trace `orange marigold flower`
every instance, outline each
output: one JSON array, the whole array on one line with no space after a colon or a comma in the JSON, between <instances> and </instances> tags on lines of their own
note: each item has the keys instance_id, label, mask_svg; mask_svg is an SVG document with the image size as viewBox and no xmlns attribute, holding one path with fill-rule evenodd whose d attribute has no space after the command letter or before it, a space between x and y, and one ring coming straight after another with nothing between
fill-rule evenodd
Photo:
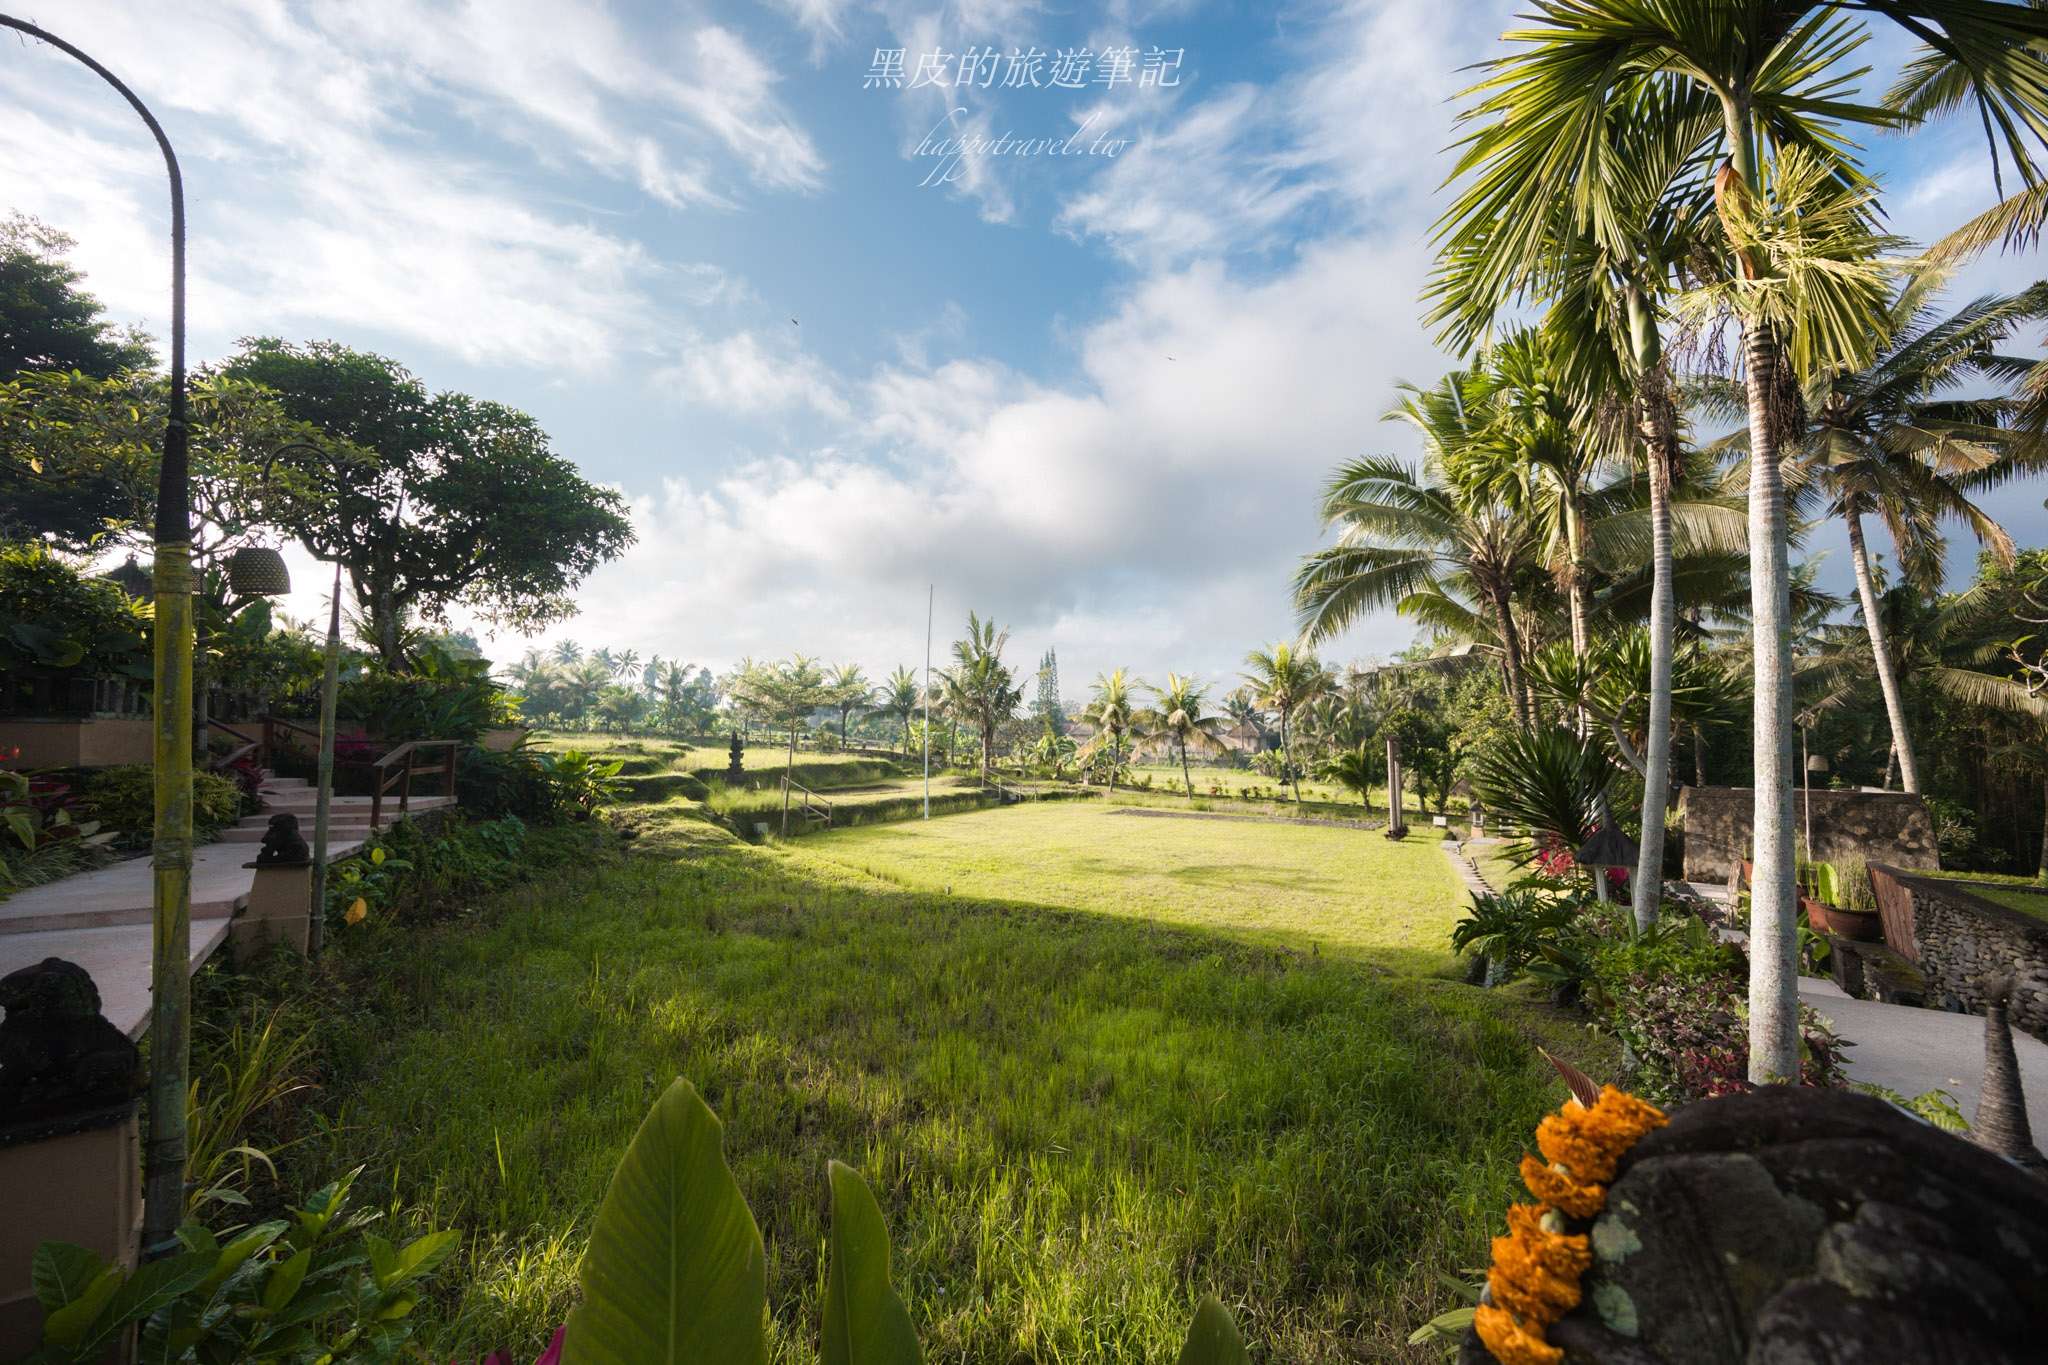
<instances>
[{"instance_id":1,"label":"orange marigold flower","mask_svg":"<svg viewBox=\"0 0 2048 1365\"><path fill-rule=\"evenodd\" d=\"M1510 1205L1507 1218L1511 1236L1526 1246L1529 1252L1548 1273L1562 1276L1583 1274L1593 1261L1588 1236L1570 1235L1551 1232L1542 1225L1543 1207L1535 1204Z\"/></svg>"},{"instance_id":2,"label":"orange marigold flower","mask_svg":"<svg viewBox=\"0 0 2048 1365\"><path fill-rule=\"evenodd\" d=\"M1475 1310L1474 1329L1480 1340L1501 1365L1561 1365L1564 1351L1543 1341L1540 1329L1534 1332L1527 1330L1506 1310L1482 1303Z\"/></svg>"},{"instance_id":3,"label":"orange marigold flower","mask_svg":"<svg viewBox=\"0 0 2048 1365\"><path fill-rule=\"evenodd\" d=\"M1494 1301L1531 1326L1545 1326L1561 1318L1579 1303L1581 1292L1576 1278L1563 1278L1545 1274L1524 1258L1518 1262L1512 1255L1497 1260L1486 1278Z\"/></svg>"},{"instance_id":4,"label":"orange marigold flower","mask_svg":"<svg viewBox=\"0 0 2048 1365\"><path fill-rule=\"evenodd\" d=\"M1589 1218L1598 1213L1604 1203L1605 1187L1597 1183L1582 1184L1567 1173L1556 1170L1532 1155L1525 1155L1521 1163L1520 1172L1528 1190L1542 1202L1551 1205L1576 1218Z\"/></svg>"},{"instance_id":5,"label":"orange marigold flower","mask_svg":"<svg viewBox=\"0 0 2048 1365\"><path fill-rule=\"evenodd\" d=\"M1537 1129L1538 1147L1550 1162L1563 1166L1581 1183L1604 1183L1612 1179L1618 1160L1647 1132L1666 1123L1665 1115L1653 1107L1608 1085L1590 1110L1571 1104L1565 1110L1542 1120Z\"/></svg>"}]
</instances>

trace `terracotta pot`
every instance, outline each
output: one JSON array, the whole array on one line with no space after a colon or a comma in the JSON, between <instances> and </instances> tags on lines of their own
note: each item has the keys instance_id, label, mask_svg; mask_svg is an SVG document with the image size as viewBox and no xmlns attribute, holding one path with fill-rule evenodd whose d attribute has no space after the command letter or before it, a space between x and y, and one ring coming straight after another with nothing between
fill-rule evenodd
<instances>
[{"instance_id":1,"label":"terracotta pot","mask_svg":"<svg viewBox=\"0 0 2048 1365\"><path fill-rule=\"evenodd\" d=\"M1807 914L1810 926L1852 941L1877 942L1882 940L1882 920L1876 912L1850 910L1831 906L1801 895L1800 902Z\"/></svg>"}]
</instances>

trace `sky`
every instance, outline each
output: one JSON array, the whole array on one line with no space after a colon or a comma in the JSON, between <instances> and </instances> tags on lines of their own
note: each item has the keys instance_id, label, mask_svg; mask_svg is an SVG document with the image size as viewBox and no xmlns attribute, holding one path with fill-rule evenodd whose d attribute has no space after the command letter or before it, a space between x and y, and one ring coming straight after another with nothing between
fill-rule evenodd
<instances>
[{"instance_id":1,"label":"sky","mask_svg":"<svg viewBox=\"0 0 2048 1365\"><path fill-rule=\"evenodd\" d=\"M1029 2L1025 0L670 0L666 3L86 0L28 9L8 6L93 53L151 104L181 155L190 217L190 347L195 363L228 356L240 337L330 338L397 358L427 383L521 406L583 470L628 498L639 543L582 585L577 617L542 637L486 639L500 661L562 637L712 666L800 652L881 672L922 659L929 588L941 653L973 609L1007 627L1018 666L1056 647L1067 694L1110 667L1233 680L1247 648L1292 634L1289 579L1318 536L1317 493L1340 460L1416 448L1384 415L1401 380L1428 383L1452 364L1418 320L1458 92L1498 43L1515 6L1483 0ZM23 209L78 239L74 260L114 318L166 334L168 216L157 154L125 105L67 57L0 38L0 212ZM1994 201L1977 128L1961 121L1870 141L1895 230L1929 239ZM1382 613L1327 649L1337 659L1387 657L1411 642L1408 623ZM2021 486L1991 504L2023 544L2048 542L2041 486ZM1980 261L1955 282L1958 297L2031 283L2038 259ZM319 612L325 578L295 554L294 615ZM1825 534L1826 584L1846 587L1846 557ZM1888 35L1866 50L1881 73L1907 50Z\"/></svg>"}]
</instances>

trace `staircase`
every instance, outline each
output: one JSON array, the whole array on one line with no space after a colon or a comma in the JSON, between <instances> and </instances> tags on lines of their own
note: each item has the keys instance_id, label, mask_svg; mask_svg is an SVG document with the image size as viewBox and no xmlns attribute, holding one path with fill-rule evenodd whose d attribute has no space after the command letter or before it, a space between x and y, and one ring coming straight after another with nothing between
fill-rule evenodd
<instances>
[{"instance_id":1,"label":"staircase","mask_svg":"<svg viewBox=\"0 0 2048 1365\"><path fill-rule=\"evenodd\" d=\"M0 976L53 956L73 961L90 972L100 991L105 1015L131 1037L139 1037L147 1022L152 956L153 874L146 855L21 891L0 903ZM195 847L191 879L191 966L195 971L227 938L231 919L247 899L255 874L249 869L273 814L297 815L301 836L312 843L317 792L304 780L266 776L261 789L262 811L241 820L217 841ZM380 831L404 816L455 804L452 795L407 796L404 805L389 797L337 796L331 800L329 862L352 855L375 829Z\"/></svg>"},{"instance_id":2,"label":"staircase","mask_svg":"<svg viewBox=\"0 0 2048 1365\"><path fill-rule=\"evenodd\" d=\"M318 792L304 779L266 776L261 791L264 808L223 833L222 843L260 844L273 814L288 813L297 816L301 836L312 844ZM330 799L330 845L359 845L372 831L373 813L377 818L376 830L386 829L405 813L416 813L454 804L453 796L410 796L407 812L403 812L389 799L373 812L373 799L368 796L335 796Z\"/></svg>"}]
</instances>

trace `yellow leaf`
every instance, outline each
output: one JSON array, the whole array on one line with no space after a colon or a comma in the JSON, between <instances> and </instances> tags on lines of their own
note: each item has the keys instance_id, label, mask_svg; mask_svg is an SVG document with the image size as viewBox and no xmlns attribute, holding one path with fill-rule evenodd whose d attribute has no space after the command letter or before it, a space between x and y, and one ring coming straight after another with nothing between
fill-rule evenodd
<instances>
[{"instance_id":1,"label":"yellow leaf","mask_svg":"<svg viewBox=\"0 0 2048 1365\"><path fill-rule=\"evenodd\" d=\"M368 908L366 900L359 897L348 907L344 917L346 922L351 925L359 923L366 917Z\"/></svg>"},{"instance_id":2,"label":"yellow leaf","mask_svg":"<svg viewBox=\"0 0 2048 1365\"><path fill-rule=\"evenodd\" d=\"M386 855L382 848L373 848L370 853L370 858L373 865L381 865L385 860Z\"/></svg>"}]
</instances>

